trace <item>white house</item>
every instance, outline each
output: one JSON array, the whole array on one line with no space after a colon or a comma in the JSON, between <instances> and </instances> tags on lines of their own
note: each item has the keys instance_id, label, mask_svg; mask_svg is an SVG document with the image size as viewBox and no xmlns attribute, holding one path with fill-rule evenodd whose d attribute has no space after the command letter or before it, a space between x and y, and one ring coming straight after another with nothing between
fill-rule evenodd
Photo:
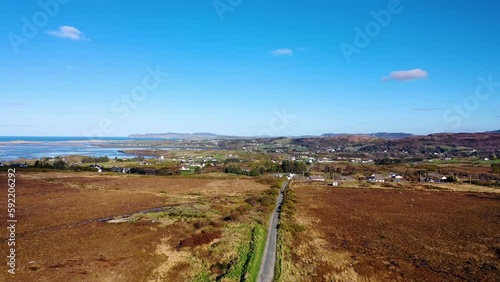
<instances>
[{"instance_id":1,"label":"white house","mask_svg":"<svg viewBox=\"0 0 500 282\"><path fill-rule=\"evenodd\" d=\"M368 181L374 183L381 183L385 182L385 180L384 176L383 176L379 174L372 174L369 178L368 176Z\"/></svg>"},{"instance_id":2,"label":"white house","mask_svg":"<svg viewBox=\"0 0 500 282\"><path fill-rule=\"evenodd\" d=\"M309 180L311 181L318 182L324 182L325 180L326 179L322 176L309 176Z\"/></svg>"}]
</instances>

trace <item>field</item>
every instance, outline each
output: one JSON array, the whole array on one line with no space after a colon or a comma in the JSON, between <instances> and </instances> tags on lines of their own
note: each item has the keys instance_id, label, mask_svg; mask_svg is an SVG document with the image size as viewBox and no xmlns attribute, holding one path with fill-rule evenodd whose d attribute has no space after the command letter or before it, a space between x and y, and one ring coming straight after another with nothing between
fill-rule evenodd
<instances>
[{"instance_id":1,"label":"field","mask_svg":"<svg viewBox=\"0 0 500 282\"><path fill-rule=\"evenodd\" d=\"M0 268L0 281L84 281L211 281L217 279L224 281L235 281L252 274L247 272L257 258L251 255L255 231L262 233L270 210L268 199L273 192L271 180L228 177L223 179L219 175L194 178L63 172L21 173L16 174L17 224L16 232L17 270L15 276L9 276L4 262ZM6 211L0 214L0 222L6 223ZM4 238L8 236L6 228L2 228L0 235ZM7 183L6 176L1 175L0 183ZM2 257L7 257L7 250L2 247ZM2 189L1 199L5 199L6 189ZM117 223L105 222L111 218Z\"/></svg>"},{"instance_id":2,"label":"field","mask_svg":"<svg viewBox=\"0 0 500 282\"><path fill-rule=\"evenodd\" d=\"M283 248L280 281L287 281L500 281L500 193L456 192L433 190L353 188L335 188L324 185L309 185L297 183L287 194L283 217L283 229L281 233Z\"/></svg>"}]
</instances>

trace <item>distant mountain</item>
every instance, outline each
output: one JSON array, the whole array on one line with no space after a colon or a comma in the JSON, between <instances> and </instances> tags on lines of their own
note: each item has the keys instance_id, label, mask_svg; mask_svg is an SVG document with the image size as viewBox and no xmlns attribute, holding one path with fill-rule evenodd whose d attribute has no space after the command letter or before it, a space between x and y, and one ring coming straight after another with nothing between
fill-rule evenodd
<instances>
[{"instance_id":1,"label":"distant mountain","mask_svg":"<svg viewBox=\"0 0 500 282\"><path fill-rule=\"evenodd\" d=\"M296 138L291 140L291 143L297 145L309 148L326 147L356 146L360 147L359 152L408 151L411 154L418 154L431 148L439 148L443 151L450 150L462 150L467 147L470 152L471 150L496 151L500 146L500 137L497 130L493 132L473 133L438 133L427 135L412 135L402 138L394 138L374 137L377 136L389 136L393 137L402 135L387 133L365 134L354 135L356 134L330 134L334 136L327 136L323 135L322 138L315 137L311 138Z\"/></svg>"},{"instance_id":2,"label":"distant mountain","mask_svg":"<svg viewBox=\"0 0 500 282\"><path fill-rule=\"evenodd\" d=\"M351 134L339 133L341 134L335 133L326 133L320 136L323 137L328 137L347 136L365 136L378 138L387 139L399 139L414 136L413 134L405 133L398 133L382 132L378 132L380 133L362 134Z\"/></svg>"},{"instance_id":3,"label":"distant mountain","mask_svg":"<svg viewBox=\"0 0 500 282\"><path fill-rule=\"evenodd\" d=\"M212 133L203 132L199 133L177 133L169 132L167 133L156 133L138 134L134 134L127 136L130 138L141 139L139 138L149 139L153 138L162 139L173 139L194 140L202 140L225 139L237 139L243 137L234 136L220 135Z\"/></svg>"},{"instance_id":4,"label":"distant mountain","mask_svg":"<svg viewBox=\"0 0 500 282\"><path fill-rule=\"evenodd\" d=\"M169 132L165 133L158 133L136 134L129 135L128 138L140 139L142 138L147 139L171 139L194 140L234 139L264 138L262 139L271 138L275 138L277 137L256 136L250 137L223 135L205 132L193 133L180 133ZM397 132L396 133L390 132L380 132L376 133L361 133L357 134L341 133L326 133L319 136L310 135L300 136L288 136L288 138L302 139L315 138L333 138L335 137L353 141L358 140L369 140L376 141L376 139L389 140L393 140L409 138L422 137L422 136L407 133ZM495 131L484 132L484 134L500 133L500 129ZM441 135L450 133L441 133L436 135Z\"/></svg>"}]
</instances>

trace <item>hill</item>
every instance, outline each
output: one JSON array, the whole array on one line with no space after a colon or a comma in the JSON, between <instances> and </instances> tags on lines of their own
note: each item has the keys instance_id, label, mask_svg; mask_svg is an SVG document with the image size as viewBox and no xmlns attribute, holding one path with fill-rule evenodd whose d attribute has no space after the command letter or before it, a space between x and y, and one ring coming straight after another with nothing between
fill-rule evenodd
<instances>
[{"instance_id":1,"label":"hill","mask_svg":"<svg viewBox=\"0 0 500 282\"><path fill-rule=\"evenodd\" d=\"M377 133L363 134L359 134L331 133L326 133L321 135L321 137L326 137L347 136L366 136L379 138L388 139L396 139L405 138L407 137L414 136L413 134L405 133L398 133L384 132L381 132Z\"/></svg>"},{"instance_id":2,"label":"hill","mask_svg":"<svg viewBox=\"0 0 500 282\"><path fill-rule=\"evenodd\" d=\"M156 133L138 134L134 134L127 136L130 138L140 138L149 139L153 138L164 139L173 139L194 140L202 140L225 139L234 139L243 138L243 137L220 135L212 133L203 132L199 133L177 133L170 132L166 133Z\"/></svg>"}]
</instances>

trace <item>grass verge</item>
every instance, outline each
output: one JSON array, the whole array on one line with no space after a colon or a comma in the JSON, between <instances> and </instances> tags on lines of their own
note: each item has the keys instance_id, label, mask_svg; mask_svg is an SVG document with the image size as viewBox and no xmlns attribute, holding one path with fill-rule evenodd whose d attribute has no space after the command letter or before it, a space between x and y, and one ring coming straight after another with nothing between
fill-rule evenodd
<instances>
[{"instance_id":1,"label":"grass verge","mask_svg":"<svg viewBox=\"0 0 500 282\"><path fill-rule=\"evenodd\" d=\"M262 261L265 247L267 233L265 228L261 225L257 225L253 230L252 235L252 239L250 245L250 254L247 269L247 275L244 281L248 281L252 282L257 281L258 275L260 270L260 266Z\"/></svg>"},{"instance_id":2,"label":"grass verge","mask_svg":"<svg viewBox=\"0 0 500 282\"><path fill-rule=\"evenodd\" d=\"M297 200L295 195L295 191L291 187L291 183L287 188L284 193L284 198L281 210L279 221L279 225L277 242L276 259L276 263L274 273L274 277L273 281L282 281L283 279L282 275L284 267L284 262L289 254L289 250L287 246L284 242L291 239L290 236L292 232L300 232L304 230L304 227L301 226L294 221L294 215L296 208L296 204Z\"/></svg>"}]
</instances>

